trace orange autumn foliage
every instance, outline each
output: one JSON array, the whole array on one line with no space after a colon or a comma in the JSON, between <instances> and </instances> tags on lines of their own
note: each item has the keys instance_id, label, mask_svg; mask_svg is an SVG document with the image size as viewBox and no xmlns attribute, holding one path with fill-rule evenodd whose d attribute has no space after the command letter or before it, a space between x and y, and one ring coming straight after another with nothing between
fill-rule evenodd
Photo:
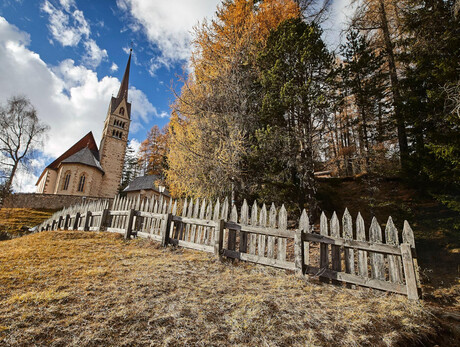
<instances>
[{"instance_id":1,"label":"orange autumn foliage","mask_svg":"<svg viewBox=\"0 0 460 347\"><path fill-rule=\"evenodd\" d=\"M257 80L256 55L263 48L271 30L287 19L300 16L300 10L296 2L289 0L269 0L258 2L242 0L224 1L217 9L216 17L209 21L205 21L194 29L193 51L191 61L192 72L186 78L182 89L172 106L173 112L169 126L170 140L170 150L168 157L167 179L171 193L175 196L187 195L191 196L212 197L221 196L229 193L233 183L238 181L242 174L241 160L247 149L247 129L251 122L251 115L248 110L253 81Z\"/></svg>"}]
</instances>

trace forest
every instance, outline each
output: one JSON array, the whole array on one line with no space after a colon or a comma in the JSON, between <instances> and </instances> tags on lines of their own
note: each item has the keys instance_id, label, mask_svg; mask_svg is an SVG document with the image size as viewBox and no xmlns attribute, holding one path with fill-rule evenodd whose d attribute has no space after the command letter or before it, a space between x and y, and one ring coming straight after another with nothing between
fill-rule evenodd
<instances>
[{"instance_id":1,"label":"forest","mask_svg":"<svg viewBox=\"0 0 460 347\"><path fill-rule=\"evenodd\" d=\"M194 197L215 198L231 196L233 201L253 200L286 204L299 211L306 207L313 215L317 205L318 176L324 175L333 177L370 176L397 177L424 191L454 211L460 211L460 1L448 0L352 0L353 12L339 48L332 52L324 41L321 25L327 15L330 1L254 0L223 0L218 7L214 18L205 20L194 28L192 56L188 72L177 81L182 87L175 95L170 122L163 130L153 126L142 145L138 156L128 147L122 187L140 171L161 176L174 197Z\"/></svg>"}]
</instances>

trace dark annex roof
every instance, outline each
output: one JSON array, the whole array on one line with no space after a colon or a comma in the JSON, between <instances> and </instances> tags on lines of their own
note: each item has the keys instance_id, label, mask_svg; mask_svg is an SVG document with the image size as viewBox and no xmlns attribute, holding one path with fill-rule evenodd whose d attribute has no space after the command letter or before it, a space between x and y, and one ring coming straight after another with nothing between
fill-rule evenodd
<instances>
[{"instance_id":1,"label":"dark annex roof","mask_svg":"<svg viewBox=\"0 0 460 347\"><path fill-rule=\"evenodd\" d=\"M147 176L142 176L134 178L133 181L122 191L127 192L145 190L153 190L159 192L158 186L155 185L155 181L159 180L161 176L155 175L145 175ZM169 196L169 192L165 189L166 190L162 193L165 195Z\"/></svg>"},{"instance_id":2,"label":"dark annex roof","mask_svg":"<svg viewBox=\"0 0 460 347\"><path fill-rule=\"evenodd\" d=\"M78 152L70 156L62 161L61 163L75 163L82 164L90 166L95 167L101 171L104 172L100 164L99 159L99 153L97 152L92 151L87 147L85 147Z\"/></svg>"}]
</instances>

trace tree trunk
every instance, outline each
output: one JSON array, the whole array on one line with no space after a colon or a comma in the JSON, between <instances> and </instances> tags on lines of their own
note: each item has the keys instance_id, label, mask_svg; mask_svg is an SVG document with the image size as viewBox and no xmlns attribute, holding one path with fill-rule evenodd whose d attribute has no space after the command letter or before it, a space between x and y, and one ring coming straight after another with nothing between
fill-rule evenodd
<instances>
[{"instance_id":1,"label":"tree trunk","mask_svg":"<svg viewBox=\"0 0 460 347\"><path fill-rule=\"evenodd\" d=\"M407 164L409 153L407 138L404 120L400 107L401 98L400 89L395 60L393 45L390 34L386 12L384 1L380 0L380 12L381 28L383 33L385 49L387 57L389 69L391 86L393 97L394 112L397 126L398 140L399 145L401 166L403 170L407 169Z\"/></svg>"},{"instance_id":2,"label":"tree trunk","mask_svg":"<svg viewBox=\"0 0 460 347\"><path fill-rule=\"evenodd\" d=\"M9 192L11 188L13 181L15 173L16 173L19 162L14 162L13 168L12 169L10 173L10 175L5 184L4 189L7 192Z\"/></svg>"}]
</instances>

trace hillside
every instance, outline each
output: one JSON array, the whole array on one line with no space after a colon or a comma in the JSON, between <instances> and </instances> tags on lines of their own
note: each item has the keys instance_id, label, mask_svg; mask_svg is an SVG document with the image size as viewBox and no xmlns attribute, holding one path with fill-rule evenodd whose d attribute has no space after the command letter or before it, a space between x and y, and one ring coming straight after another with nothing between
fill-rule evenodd
<instances>
[{"instance_id":1,"label":"hillside","mask_svg":"<svg viewBox=\"0 0 460 347\"><path fill-rule=\"evenodd\" d=\"M0 208L0 240L9 239L23 235L31 228L39 224L48 218L53 214L54 210L39 210L27 208Z\"/></svg>"},{"instance_id":2,"label":"hillside","mask_svg":"<svg viewBox=\"0 0 460 347\"><path fill-rule=\"evenodd\" d=\"M115 235L106 233L61 231L39 233L0 243L0 285L3 289L0 293L0 345L26 346L31 344L60 346L125 345L157 344L162 345L326 345L339 342L345 346L362 345L374 346L430 343L442 330L423 302L415 304L400 296L362 289L352 290L303 280L281 271L240 263L236 265L229 262L220 263L211 255L170 247L163 249L156 243L137 240L127 242Z\"/></svg>"}]
</instances>

